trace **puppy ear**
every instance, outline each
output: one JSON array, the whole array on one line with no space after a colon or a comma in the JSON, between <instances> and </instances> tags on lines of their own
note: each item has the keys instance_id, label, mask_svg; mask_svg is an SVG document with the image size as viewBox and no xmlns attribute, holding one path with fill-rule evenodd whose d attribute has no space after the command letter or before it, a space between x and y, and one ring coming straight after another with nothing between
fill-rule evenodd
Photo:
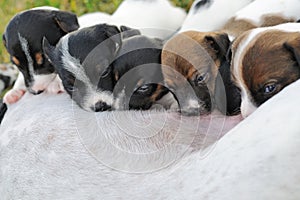
<instances>
[{"instance_id":1,"label":"puppy ear","mask_svg":"<svg viewBox=\"0 0 300 200\"><path fill-rule=\"evenodd\" d=\"M125 26L121 26L120 29L122 33L122 37L123 39L131 37L137 35L141 35L141 32L139 30L135 29Z\"/></svg>"},{"instance_id":2,"label":"puppy ear","mask_svg":"<svg viewBox=\"0 0 300 200\"><path fill-rule=\"evenodd\" d=\"M54 14L54 19L58 25L61 29L63 31L66 33L68 33L78 29L79 27L78 20L76 15L70 12L62 11L52 11Z\"/></svg>"},{"instance_id":3,"label":"puppy ear","mask_svg":"<svg viewBox=\"0 0 300 200\"><path fill-rule=\"evenodd\" d=\"M107 24L106 31L106 36L112 40L113 41L120 46L122 42L121 33L119 29L117 28L119 27L108 25Z\"/></svg>"},{"instance_id":4,"label":"puppy ear","mask_svg":"<svg viewBox=\"0 0 300 200\"><path fill-rule=\"evenodd\" d=\"M283 46L290 52L291 52L293 57L294 57L300 67L300 37L297 37L297 38L290 41L284 43Z\"/></svg>"},{"instance_id":5,"label":"puppy ear","mask_svg":"<svg viewBox=\"0 0 300 200\"><path fill-rule=\"evenodd\" d=\"M55 54L55 46L52 46L49 42L46 37L43 37L42 45L44 54L47 59L48 59L50 63L53 63L54 62L56 57Z\"/></svg>"},{"instance_id":6,"label":"puppy ear","mask_svg":"<svg viewBox=\"0 0 300 200\"><path fill-rule=\"evenodd\" d=\"M218 55L222 57L224 56L225 58L230 45L230 41L228 35L225 33L218 33L214 35L209 35L205 36L205 39L218 54Z\"/></svg>"}]
</instances>

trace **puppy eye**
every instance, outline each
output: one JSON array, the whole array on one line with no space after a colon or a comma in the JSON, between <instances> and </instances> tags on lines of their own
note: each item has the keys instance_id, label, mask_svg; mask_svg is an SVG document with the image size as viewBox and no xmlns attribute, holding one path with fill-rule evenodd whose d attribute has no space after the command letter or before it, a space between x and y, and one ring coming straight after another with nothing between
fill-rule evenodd
<instances>
[{"instance_id":1,"label":"puppy eye","mask_svg":"<svg viewBox=\"0 0 300 200\"><path fill-rule=\"evenodd\" d=\"M275 92L277 87L277 84L275 83L270 83L266 85L265 85L263 90L265 94L271 94Z\"/></svg>"},{"instance_id":2,"label":"puppy eye","mask_svg":"<svg viewBox=\"0 0 300 200\"><path fill-rule=\"evenodd\" d=\"M150 86L148 85L144 85L140 87L135 91L139 93L144 93L150 90Z\"/></svg>"},{"instance_id":3,"label":"puppy eye","mask_svg":"<svg viewBox=\"0 0 300 200\"><path fill-rule=\"evenodd\" d=\"M203 73L205 74L197 75L195 81L195 82L197 85L201 85L201 84L205 83L205 82L207 78L207 73Z\"/></svg>"}]
</instances>

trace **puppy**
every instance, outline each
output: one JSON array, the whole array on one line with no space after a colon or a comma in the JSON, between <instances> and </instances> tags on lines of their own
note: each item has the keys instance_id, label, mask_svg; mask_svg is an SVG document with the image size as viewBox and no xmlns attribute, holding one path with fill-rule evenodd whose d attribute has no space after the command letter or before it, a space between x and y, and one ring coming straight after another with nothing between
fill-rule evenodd
<instances>
[{"instance_id":1,"label":"puppy","mask_svg":"<svg viewBox=\"0 0 300 200\"><path fill-rule=\"evenodd\" d=\"M237 12L226 24L223 28L230 36L230 37L235 38L242 33L248 30L259 27L264 27L277 25L282 23L291 22L296 22L300 17L300 1L296 0L256 0Z\"/></svg>"},{"instance_id":2,"label":"puppy","mask_svg":"<svg viewBox=\"0 0 300 200\"><path fill-rule=\"evenodd\" d=\"M39 94L48 88L48 92L57 93L63 89L60 85L60 81L57 76L54 68L45 57L42 48L42 41L43 37L47 37L48 41L53 45L57 43L61 37L67 33L78 29L78 24L76 15L72 13L56 10L58 9L40 8L35 8L35 9L24 11L14 16L8 24L3 35L3 41L6 48L11 57L11 61L16 65L21 73L20 73L16 82L12 90L10 90L5 96L3 101L9 104L16 102L23 95L26 89L33 94Z\"/></svg>"},{"instance_id":3,"label":"puppy","mask_svg":"<svg viewBox=\"0 0 300 200\"><path fill-rule=\"evenodd\" d=\"M51 63L55 66L63 82L65 89L76 103L82 108L88 111L98 112L112 109L124 109L124 103L131 95L133 90L137 89L137 92L130 98L130 108L145 109L152 105L147 99L156 100L161 97L159 92L162 90L162 86L152 85L143 85L144 82L143 77L152 77L151 75L162 81L162 75L157 72L155 68L143 70L135 69L130 74L130 81L123 77L119 84L121 89L114 90L115 85L124 74L136 66L145 64L160 63L162 43L155 39L149 39L144 36L134 36L140 32L124 27L120 29L125 32L121 34L119 29L115 26L103 24L99 24L91 27L84 28L64 36L57 45L56 47L50 46L45 38L44 43L44 50ZM120 99L115 103L115 97Z\"/></svg>"},{"instance_id":4,"label":"puppy","mask_svg":"<svg viewBox=\"0 0 300 200\"><path fill-rule=\"evenodd\" d=\"M119 51L113 63L106 69L104 74L101 76L99 85L103 88L105 84L111 80L112 83L110 85L114 86L113 90L115 102L113 108L117 110L132 109L136 109L145 110L149 109L170 91L165 87L163 85L163 78L161 68L161 55L163 43L158 39L151 39L145 36L139 35L134 35L123 40ZM168 108L170 106L162 101L161 103L163 107Z\"/></svg>"},{"instance_id":5,"label":"puppy","mask_svg":"<svg viewBox=\"0 0 300 200\"><path fill-rule=\"evenodd\" d=\"M216 31L221 29L231 17L233 17L236 12L247 5L254 0L231 0L230 2L222 0L196 0L192 5L186 18L183 23L181 28L180 28L179 32L183 32L191 30L201 31L203 32Z\"/></svg>"},{"instance_id":6,"label":"puppy","mask_svg":"<svg viewBox=\"0 0 300 200\"><path fill-rule=\"evenodd\" d=\"M121 43L121 39L120 30L115 26L104 24L100 24L94 26L83 28L68 34L60 39L56 47L51 45L46 38L44 38L43 45L44 52L57 71L66 91L77 104L82 108L88 111L102 111L110 109L113 103L113 96L111 92L106 90L112 88L112 85L106 84L103 89L98 87L99 79L104 70L113 60Z\"/></svg>"},{"instance_id":7,"label":"puppy","mask_svg":"<svg viewBox=\"0 0 300 200\"><path fill-rule=\"evenodd\" d=\"M175 32L179 29L186 16L186 12L181 8L173 6L169 0L124 0L119 6L115 12L111 16L111 21L107 22L107 23L119 26L124 25L140 30L142 34L151 37L163 39L169 38Z\"/></svg>"},{"instance_id":8,"label":"puppy","mask_svg":"<svg viewBox=\"0 0 300 200\"><path fill-rule=\"evenodd\" d=\"M228 114L228 115L235 114L239 111L240 97L238 88L234 86L230 78L230 64L225 57L230 44L227 34L220 32L204 32L188 31L175 36L164 45L162 55L163 73L165 82L168 87L176 97L182 113L187 115L204 114L208 113L217 106L222 112Z\"/></svg>"},{"instance_id":9,"label":"puppy","mask_svg":"<svg viewBox=\"0 0 300 200\"><path fill-rule=\"evenodd\" d=\"M12 64L0 64L0 94L2 94L2 92L12 86L15 81L16 81L18 73L18 69Z\"/></svg>"},{"instance_id":10,"label":"puppy","mask_svg":"<svg viewBox=\"0 0 300 200\"><path fill-rule=\"evenodd\" d=\"M256 108L265 102L280 91L286 86L300 78L300 23L285 23L277 26L253 29L244 33L235 40L232 46L232 71L233 79L241 90L241 97L242 99L241 108L242 117L246 117L256 110Z\"/></svg>"}]
</instances>

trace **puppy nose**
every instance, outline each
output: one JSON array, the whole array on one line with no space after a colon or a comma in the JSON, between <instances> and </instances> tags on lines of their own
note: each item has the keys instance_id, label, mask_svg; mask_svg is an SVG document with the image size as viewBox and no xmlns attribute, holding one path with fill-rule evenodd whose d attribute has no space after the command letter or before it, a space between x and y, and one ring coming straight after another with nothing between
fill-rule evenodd
<instances>
[{"instance_id":1,"label":"puppy nose","mask_svg":"<svg viewBox=\"0 0 300 200\"><path fill-rule=\"evenodd\" d=\"M92 109L96 112L99 112L106 111L111 109L111 106L107 105L105 102L101 102L101 100L99 103L98 101Z\"/></svg>"},{"instance_id":2,"label":"puppy nose","mask_svg":"<svg viewBox=\"0 0 300 200\"><path fill-rule=\"evenodd\" d=\"M44 90L40 90L36 91L31 89L32 90L29 90L30 93L34 95L36 95L40 94L44 92Z\"/></svg>"}]
</instances>

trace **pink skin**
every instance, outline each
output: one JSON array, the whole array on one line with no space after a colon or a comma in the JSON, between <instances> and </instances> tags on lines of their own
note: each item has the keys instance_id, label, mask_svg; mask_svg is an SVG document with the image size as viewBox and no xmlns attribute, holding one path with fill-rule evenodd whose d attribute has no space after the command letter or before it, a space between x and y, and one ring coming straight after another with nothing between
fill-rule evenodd
<instances>
[{"instance_id":1,"label":"pink skin","mask_svg":"<svg viewBox=\"0 0 300 200\"><path fill-rule=\"evenodd\" d=\"M7 104L11 104L15 103L24 95L26 91L22 89L12 89L8 91L5 95L3 99L3 102Z\"/></svg>"},{"instance_id":2,"label":"pink skin","mask_svg":"<svg viewBox=\"0 0 300 200\"><path fill-rule=\"evenodd\" d=\"M11 104L15 103L20 100L23 95L25 94L26 90L24 86L24 83L20 84L16 84L15 83L16 87L8 91L5 95L3 99L3 102L7 104ZM51 94L56 94L61 93L65 91L62 84L61 80L57 76L50 84L45 87L46 86L41 86L37 88L41 88L39 89L43 90L43 87L46 93Z\"/></svg>"}]
</instances>

